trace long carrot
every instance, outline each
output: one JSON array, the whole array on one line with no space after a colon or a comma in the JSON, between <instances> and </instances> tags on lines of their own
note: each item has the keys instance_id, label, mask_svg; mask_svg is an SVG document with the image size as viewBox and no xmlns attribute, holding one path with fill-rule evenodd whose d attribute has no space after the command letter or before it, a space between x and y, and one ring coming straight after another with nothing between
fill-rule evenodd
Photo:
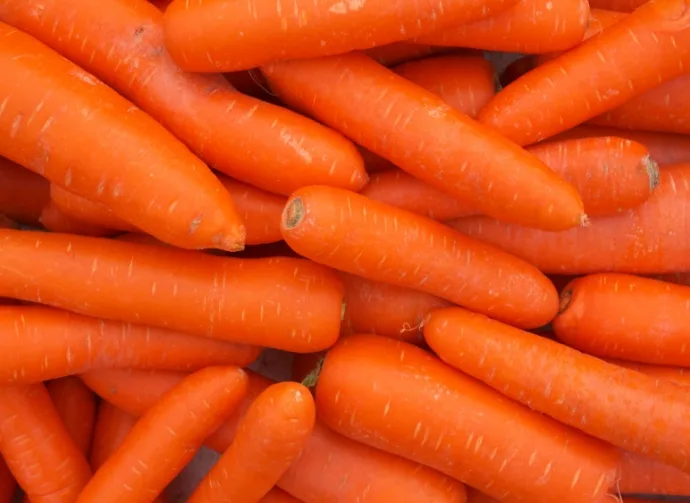
<instances>
[{"instance_id":1,"label":"long carrot","mask_svg":"<svg viewBox=\"0 0 690 503\"><path fill-rule=\"evenodd\" d=\"M8 385L0 387L0 450L13 475L32 503L73 503L91 476L91 471L85 457L72 439L55 408L45 387L42 383L27 385Z\"/></svg>"},{"instance_id":2,"label":"long carrot","mask_svg":"<svg viewBox=\"0 0 690 503\"><path fill-rule=\"evenodd\" d=\"M548 0L520 0L517 4L496 16L471 23L462 24L423 36L417 40L422 43L439 46L467 47L486 50L522 53L539 53L566 50L578 44L582 40L589 21L590 13L589 3L585 0L562 0L555 2Z\"/></svg>"},{"instance_id":3,"label":"long carrot","mask_svg":"<svg viewBox=\"0 0 690 503\"><path fill-rule=\"evenodd\" d=\"M557 312L557 295L551 282L531 266L499 250L467 238L437 222L344 190L326 187L309 187L296 191L290 198L283 213L282 229L285 241L299 254L342 271L397 286L415 289L525 327L533 328L549 322Z\"/></svg>"},{"instance_id":4,"label":"long carrot","mask_svg":"<svg viewBox=\"0 0 690 503\"><path fill-rule=\"evenodd\" d=\"M163 14L145 0L106 0L96 3L85 0L54 0L42 2L41 18L34 16L33 3L22 0L7 0L0 18L32 34L108 84L163 124L212 167L238 179L270 191L287 195L300 186L322 183L357 190L367 182L361 159L352 143L330 129L281 107L235 92L222 76L202 76L185 73L173 62L165 48L163 32ZM102 23L92 23L95 18L101 19Z\"/></svg>"},{"instance_id":5,"label":"long carrot","mask_svg":"<svg viewBox=\"0 0 690 503\"><path fill-rule=\"evenodd\" d=\"M299 383L282 382L271 385L254 400L241 421L234 441L200 483L188 500L189 503L208 503L226 501L241 503L255 503L267 494L301 452L314 426L316 413L312 396L308 389Z\"/></svg>"},{"instance_id":6,"label":"long carrot","mask_svg":"<svg viewBox=\"0 0 690 503\"><path fill-rule=\"evenodd\" d=\"M169 132L102 83L30 36L0 22L0 67L5 74L14 76L0 83L0 101L3 105L0 117L0 154L83 196L105 205L121 218L163 240L185 248L219 248L231 251L243 248L244 230L233 203L209 169Z\"/></svg>"},{"instance_id":7,"label":"long carrot","mask_svg":"<svg viewBox=\"0 0 690 503\"><path fill-rule=\"evenodd\" d=\"M64 213L50 198L43 209L39 220L43 227L52 232L84 236L99 237L109 237L118 233L117 230L104 227L77 219L68 214Z\"/></svg>"},{"instance_id":8,"label":"long carrot","mask_svg":"<svg viewBox=\"0 0 690 503\"><path fill-rule=\"evenodd\" d=\"M107 459L115 453L136 423L138 417L119 408L104 400L99 403L93 437L89 458L90 463L93 470L97 470L104 464Z\"/></svg>"},{"instance_id":9,"label":"long carrot","mask_svg":"<svg viewBox=\"0 0 690 503\"><path fill-rule=\"evenodd\" d=\"M247 377L244 371L235 367L208 367L187 377L167 393L139 419L120 446L96 472L77 499L77 503L146 502L154 500L192 458L208 434L212 433L232 411L242 399L247 389Z\"/></svg>"},{"instance_id":10,"label":"long carrot","mask_svg":"<svg viewBox=\"0 0 690 503\"><path fill-rule=\"evenodd\" d=\"M163 328L196 335L300 352L312 352L330 347L337 338L341 319L343 288L336 275L328 269L305 260L288 258L246 259L229 258L159 246L138 244L121 241L25 231L0 230L0 295L35 301L87 315Z\"/></svg>"},{"instance_id":11,"label":"long carrot","mask_svg":"<svg viewBox=\"0 0 690 503\"><path fill-rule=\"evenodd\" d=\"M41 213L49 198L49 183L42 177L0 156L0 213L16 221L26 225L40 226Z\"/></svg>"},{"instance_id":12,"label":"long carrot","mask_svg":"<svg viewBox=\"0 0 690 503\"><path fill-rule=\"evenodd\" d=\"M690 229L682 225L690 208L690 163L661 169L659 185L646 203L636 208L615 216L593 218L589 226L558 233L550 233L502 223L485 217L467 217L450 222L451 227L469 236L500 248L535 265L544 272L558 274L578 274L607 271L650 274L690 270L690 256L687 252L687 233Z\"/></svg>"},{"instance_id":13,"label":"long carrot","mask_svg":"<svg viewBox=\"0 0 690 503\"><path fill-rule=\"evenodd\" d=\"M13 503L17 488L17 484L4 459L1 455L0 458L0 503Z\"/></svg>"},{"instance_id":14,"label":"long carrot","mask_svg":"<svg viewBox=\"0 0 690 503\"><path fill-rule=\"evenodd\" d=\"M615 450L511 401L485 386L453 370L423 350L405 343L371 335L356 335L345 339L327 353L316 388L316 400L319 417L336 431L368 445L409 458L441 471L503 501L548 502L608 501L606 493L615 480L617 459Z\"/></svg>"},{"instance_id":15,"label":"long carrot","mask_svg":"<svg viewBox=\"0 0 690 503\"><path fill-rule=\"evenodd\" d=\"M684 0L651 0L624 19L571 50L531 71L502 90L479 114L479 120L520 145L530 144L554 135L623 104L628 100L684 73L690 68L690 13Z\"/></svg>"},{"instance_id":16,"label":"long carrot","mask_svg":"<svg viewBox=\"0 0 690 503\"><path fill-rule=\"evenodd\" d=\"M582 203L575 189L522 149L452 108L438 97L389 70L362 54L352 53L339 56L272 64L262 69L274 91L288 104L309 114L340 131L373 152L387 159L414 176L470 204L483 213L504 220L550 230L560 230L579 225L585 220ZM505 167L511 165L511 177L505 177Z\"/></svg>"},{"instance_id":17,"label":"long carrot","mask_svg":"<svg viewBox=\"0 0 690 503\"><path fill-rule=\"evenodd\" d=\"M270 490L258 503L302 503L298 499L291 496L287 493L276 487Z\"/></svg>"},{"instance_id":18,"label":"long carrot","mask_svg":"<svg viewBox=\"0 0 690 503\"><path fill-rule=\"evenodd\" d=\"M101 228L127 232L139 232L136 228L127 222L114 215L112 211L108 208L67 190L60 186L55 184L50 184L50 197L53 206L63 214L75 220Z\"/></svg>"},{"instance_id":19,"label":"long carrot","mask_svg":"<svg viewBox=\"0 0 690 503\"><path fill-rule=\"evenodd\" d=\"M450 52L452 49L444 47L431 46L423 44L406 41L402 41L389 44L381 45L368 49L364 51L367 55L383 65L390 67L432 56Z\"/></svg>"},{"instance_id":20,"label":"long carrot","mask_svg":"<svg viewBox=\"0 0 690 503\"><path fill-rule=\"evenodd\" d=\"M451 308L434 312L423 330L427 343L448 364L489 385L507 396L559 421L612 444L688 471L690 466L685 450L690 440L688 421L690 410L685 387L650 377L579 352L562 344L512 327L460 308Z\"/></svg>"},{"instance_id":21,"label":"long carrot","mask_svg":"<svg viewBox=\"0 0 690 503\"><path fill-rule=\"evenodd\" d=\"M646 3L649 0L589 0L592 7L613 10L623 12L632 12L639 7Z\"/></svg>"},{"instance_id":22,"label":"long carrot","mask_svg":"<svg viewBox=\"0 0 690 503\"><path fill-rule=\"evenodd\" d=\"M85 456L89 454L96 414L96 402L94 393L77 377L70 376L50 381L46 385L51 399L68 432L78 448Z\"/></svg>"}]
</instances>

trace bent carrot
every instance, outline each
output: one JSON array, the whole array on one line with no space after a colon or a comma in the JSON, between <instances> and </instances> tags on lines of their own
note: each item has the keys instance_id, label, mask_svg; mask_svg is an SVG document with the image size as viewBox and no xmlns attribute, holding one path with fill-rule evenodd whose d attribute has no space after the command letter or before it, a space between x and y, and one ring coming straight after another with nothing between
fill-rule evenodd
<instances>
[{"instance_id":1,"label":"bent carrot","mask_svg":"<svg viewBox=\"0 0 690 503\"><path fill-rule=\"evenodd\" d=\"M690 14L684 0L654 0L648 2L624 19L564 54L534 69L502 90L479 114L479 120L520 145L530 144L557 134L623 104L628 100L686 72L690 64Z\"/></svg>"},{"instance_id":2,"label":"bent carrot","mask_svg":"<svg viewBox=\"0 0 690 503\"><path fill-rule=\"evenodd\" d=\"M36 227L40 226L40 218L44 207L49 201L49 182L42 177L0 156L0 213L15 221Z\"/></svg>"},{"instance_id":3,"label":"bent carrot","mask_svg":"<svg viewBox=\"0 0 690 503\"><path fill-rule=\"evenodd\" d=\"M590 0L591 7L593 7L623 12L632 12L647 2L649 0Z\"/></svg>"},{"instance_id":4,"label":"bent carrot","mask_svg":"<svg viewBox=\"0 0 690 503\"><path fill-rule=\"evenodd\" d=\"M690 469L688 458L682 452L690 441L690 429L687 421L690 411L685 387L653 378L582 353L557 342L518 329L460 308L449 308L432 314L424 330L425 339L431 348L448 364L487 384L507 396L563 423L619 447L648 456L686 471Z\"/></svg>"},{"instance_id":5,"label":"bent carrot","mask_svg":"<svg viewBox=\"0 0 690 503\"><path fill-rule=\"evenodd\" d=\"M208 367L187 377L167 393L140 418L119 447L96 472L77 499L77 503L145 502L154 500L192 458L208 434L212 433L243 398L247 388L247 377L244 371L235 367Z\"/></svg>"},{"instance_id":6,"label":"bent carrot","mask_svg":"<svg viewBox=\"0 0 690 503\"><path fill-rule=\"evenodd\" d=\"M358 335L346 338L327 353L316 388L316 400L319 417L335 431L361 442L430 466L504 501L547 502L608 501L607 490L615 481L617 456L614 449L513 402L474 380L456 372L423 350L402 342L371 335Z\"/></svg>"},{"instance_id":7,"label":"bent carrot","mask_svg":"<svg viewBox=\"0 0 690 503\"><path fill-rule=\"evenodd\" d=\"M258 503L302 503L298 499L291 496L287 493L281 490L276 487L270 490Z\"/></svg>"},{"instance_id":8,"label":"bent carrot","mask_svg":"<svg viewBox=\"0 0 690 503\"><path fill-rule=\"evenodd\" d=\"M487 128L461 114L433 94L399 76L362 54L351 53L339 56L272 64L262 69L272 88L286 103L311 115L340 131L373 152L389 160L412 175L496 218L550 230L561 230L581 224L584 218L582 203L576 190L531 155ZM511 167L511 177L505 177L505 167L509 163Z\"/></svg>"},{"instance_id":9,"label":"bent carrot","mask_svg":"<svg viewBox=\"0 0 690 503\"><path fill-rule=\"evenodd\" d=\"M402 41L373 47L364 51L365 54L385 66L390 67L423 58L449 52L450 48L429 46L424 44L416 43L408 41Z\"/></svg>"},{"instance_id":10,"label":"bent carrot","mask_svg":"<svg viewBox=\"0 0 690 503\"><path fill-rule=\"evenodd\" d=\"M98 410L93 436L93 440L90 452L89 459L92 469L97 470L103 465L108 458L114 454L137 422L137 417L104 400L99 403Z\"/></svg>"},{"instance_id":11,"label":"bent carrot","mask_svg":"<svg viewBox=\"0 0 690 503\"><path fill-rule=\"evenodd\" d=\"M308 187L295 192L288 200L281 225L284 238L290 247L303 256L345 272L397 286L415 289L525 327L533 328L549 322L557 312L557 295L551 282L530 265L498 250L467 238L439 223L347 191L326 187ZM505 277L513 278L509 283Z\"/></svg>"},{"instance_id":12,"label":"bent carrot","mask_svg":"<svg viewBox=\"0 0 690 503\"><path fill-rule=\"evenodd\" d=\"M42 211L40 219L40 223L48 230L58 233L70 234L83 236L100 237L106 237L115 235L119 232L114 229L105 228L97 224L96 225L78 220L67 214L63 213L59 207L51 200L49 199Z\"/></svg>"},{"instance_id":13,"label":"bent carrot","mask_svg":"<svg viewBox=\"0 0 690 503\"><path fill-rule=\"evenodd\" d=\"M469 217L455 220L449 223L452 228L473 238L498 247L533 264L546 273L574 275L606 271L640 274L651 274L690 270L690 258L685 244L690 237L686 235L690 228L679 224L690 210L690 163L661 169L659 185L645 204L615 216L593 218L589 226L558 233L550 233L506 224L484 217Z\"/></svg>"},{"instance_id":14,"label":"bent carrot","mask_svg":"<svg viewBox=\"0 0 690 503\"><path fill-rule=\"evenodd\" d=\"M4 459L1 455L0 458L0 503L13 503L17 488L17 484Z\"/></svg>"},{"instance_id":15,"label":"bent carrot","mask_svg":"<svg viewBox=\"0 0 690 503\"><path fill-rule=\"evenodd\" d=\"M313 352L330 347L338 337L342 309L343 287L334 272L306 260L289 258L237 259L153 245L146 245L121 241L25 231L0 230L0 295L34 301L91 316L163 328L195 335L299 352Z\"/></svg>"},{"instance_id":16,"label":"bent carrot","mask_svg":"<svg viewBox=\"0 0 690 503\"><path fill-rule=\"evenodd\" d=\"M111 210L88 199L71 192L56 184L50 184L50 199L54 207L61 213L71 219L102 229L109 229L126 232L138 232L136 228L113 214Z\"/></svg>"},{"instance_id":17,"label":"bent carrot","mask_svg":"<svg viewBox=\"0 0 690 503\"><path fill-rule=\"evenodd\" d=\"M50 381L46 385L47 389L57 412L71 437L80 451L86 456L89 454L96 415L96 401L94 393L77 377L71 376Z\"/></svg>"}]
</instances>

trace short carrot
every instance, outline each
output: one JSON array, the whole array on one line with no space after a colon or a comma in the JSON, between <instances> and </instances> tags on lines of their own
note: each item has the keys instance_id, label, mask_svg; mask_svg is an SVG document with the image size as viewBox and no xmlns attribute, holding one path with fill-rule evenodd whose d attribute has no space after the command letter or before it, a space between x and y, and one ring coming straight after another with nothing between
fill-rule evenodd
<instances>
[{"instance_id":1,"label":"short carrot","mask_svg":"<svg viewBox=\"0 0 690 503\"><path fill-rule=\"evenodd\" d=\"M458 112L432 93L401 77L362 54L351 53L333 57L277 63L261 68L273 90L288 104L313 116L350 137L359 144L390 161L410 174L496 218L548 230L562 230L579 225L585 221L581 200L575 189L531 155L496 133ZM511 177L505 177L505 167L511 165Z\"/></svg>"},{"instance_id":2,"label":"short carrot","mask_svg":"<svg viewBox=\"0 0 690 503\"><path fill-rule=\"evenodd\" d=\"M4 459L0 455L0 503L13 503L17 489L17 484Z\"/></svg>"},{"instance_id":3,"label":"short carrot","mask_svg":"<svg viewBox=\"0 0 690 503\"><path fill-rule=\"evenodd\" d=\"M358 190L366 183L366 174L354 145L330 129L288 110L236 92L221 75L203 76L183 72L170 58L164 44L163 14L144 0L105 0L95 3L88 0L54 0L42 2L41 17L34 16L33 3L22 0L4 1L0 18L31 34L96 76L152 116L179 138L195 153L212 167L235 178L270 191L287 195L298 187L313 184L323 184ZM221 200L208 199L209 208L198 207L194 216L210 217ZM185 159L190 166L196 164L186 154L173 166ZM101 23L93 23L94 18L102 19ZM157 186L151 193L159 193Z\"/></svg>"},{"instance_id":4,"label":"short carrot","mask_svg":"<svg viewBox=\"0 0 690 503\"><path fill-rule=\"evenodd\" d=\"M690 408L685 387L658 379L609 363L556 342L518 329L460 308L451 308L434 312L425 326L424 333L427 343L447 364L485 383L507 396L565 424L624 449L648 456L686 471L690 470L690 463L684 452L690 441Z\"/></svg>"},{"instance_id":5,"label":"short carrot","mask_svg":"<svg viewBox=\"0 0 690 503\"><path fill-rule=\"evenodd\" d=\"M343 287L334 272L306 260L288 258L238 259L153 245L146 245L122 241L26 231L0 230L0 296L30 300L95 317L158 327L195 335L299 352L314 352L331 346L338 337L342 309Z\"/></svg>"},{"instance_id":6,"label":"short carrot","mask_svg":"<svg viewBox=\"0 0 690 503\"><path fill-rule=\"evenodd\" d=\"M258 503L302 503L298 499L291 496L287 493L276 487L269 491Z\"/></svg>"},{"instance_id":7,"label":"short carrot","mask_svg":"<svg viewBox=\"0 0 690 503\"><path fill-rule=\"evenodd\" d=\"M187 377L167 393L140 418L119 447L96 472L77 499L77 503L148 502L153 501L192 458L208 434L212 433L233 410L243 398L247 388L247 377L244 371L235 367L208 367Z\"/></svg>"},{"instance_id":8,"label":"short carrot","mask_svg":"<svg viewBox=\"0 0 690 503\"><path fill-rule=\"evenodd\" d=\"M107 459L115 453L136 423L138 417L119 408L104 400L99 403L89 458L89 461L93 470L97 470L104 464Z\"/></svg>"},{"instance_id":9,"label":"short carrot","mask_svg":"<svg viewBox=\"0 0 690 503\"><path fill-rule=\"evenodd\" d=\"M39 221L44 228L52 232L77 235L81 236L102 237L107 237L115 235L119 232L114 229L110 229L99 225L86 222L77 219L70 215L63 212L56 203L49 199L42 211Z\"/></svg>"},{"instance_id":10,"label":"short carrot","mask_svg":"<svg viewBox=\"0 0 690 503\"><path fill-rule=\"evenodd\" d=\"M589 21L590 13L589 3L585 0L562 0L555 2L548 0L521 0L507 10L493 17L471 23L461 24L420 37L418 41L427 45L465 47L487 50L521 53L539 53L566 50L577 45L582 40Z\"/></svg>"},{"instance_id":11,"label":"short carrot","mask_svg":"<svg viewBox=\"0 0 690 503\"><path fill-rule=\"evenodd\" d=\"M607 491L615 481L617 456L614 449L503 397L498 393L449 367L423 350L402 342L371 335L357 335L346 338L328 352L317 383L316 400L319 417L335 431L366 444L423 463L503 501L546 502L608 502Z\"/></svg>"},{"instance_id":12,"label":"short carrot","mask_svg":"<svg viewBox=\"0 0 690 503\"><path fill-rule=\"evenodd\" d=\"M70 376L50 381L46 385L47 389L56 410L71 437L80 451L86 456L89 454L96 415L96 401L94 393L78 378L74 376Z\"/></svg>"},{"instance_id":13,"label":"short carrot","mask_svg":"<svg viewBox=\"0 0 690 503\"><path fill-rule=\"evenodd\" d=\"M591 7L613 10L623 12L632 12L647 2L649 0L590 0Z\"/></svg>"},{"instance_id":14,"label":"short carrot","mask_svg":"<svg viewBox=\"0 0 690 503\"><path fill-rule=\"evenodd\" d=\"M49 183L42 177L7 159L0 157L0 213L11 219L26 225L37 227L41 225L39 221L43 208L49 200Z\"/></svg>"},{"instance_id":15,"label":"short carrot","mask_svg":"<svg viewBox=\"0 0 690 503\"><path fill-rule=\"evenodd\" d=\"M444 47L438 47L407 41L401 41L389 44L381 45L365 50L365 54L372 58L384 66L390 67L432 56L450 52L452 49Z\"/></svg>"},{"instance_id":16,"label":"short carrot","mask_svg":"<svg viewBox=\"0 0 690 503\"><path fill-rule=\"evenodd\" d=\"M50 184L50 197L52 204L60 212L70 218L83 223L103 229L108 229L126 232L137 232L136 228L127 222L114 215L112 211L108 208L67 190L60 186L55 184Z\"/></svg>"},{"instance_id":17,"label":"short carrot","mask_svg":"<svg viewBox=\"0 0 690 503\"><path fill-rule=\"evenodd\" d=\"M42 383L27 385L8 385L0 387L0 451L15 478L32 503L73 503L91 476L91 471L86 459L70 436L54 406L47 390Z\"/></svg>"},{"instance_id":18,"label":"short carrot","mask_svg":"<svg viewBox=\"0 0 690 503\"><path fill-rule=\"evenodd\" d=\"M557 297L553 285L532 266L501 251L467 238L439 223L348 191L327 187L309 187L295 192L286 205L281 226L284 238L290 247L303 256L342 271L396 286L415 289L524 327L534 328L549 322L557 312Z\"/></svg>"},{"instance_id":19,"label":"short carrot","mask_svg":"<svg viewBox=\"0 0 690 503\"><path fill-rule=\"evenodd\" d=\"M684 0L651 0L624 19L564 54L534 69L505 88L480 112L479 120L520 145L531 144L559 133L623 104L628 100L686 72L690 65L690 13Z\"/></svg>"},{"instance_id":20,"label":"short carrot","mask_svg":"<svg viewBox=\"0 0 690 503\"><path fill-rule=\"evenodd\" d=\"M234 441L196 488L188 500L189 503L209 503L225 501L236 503L255 503L266 495L300 454L315 424L315 407L312 396L308 389L299 383L284 382L271 385L254 400L241 421Z\"/></svg>"}]
</instances>

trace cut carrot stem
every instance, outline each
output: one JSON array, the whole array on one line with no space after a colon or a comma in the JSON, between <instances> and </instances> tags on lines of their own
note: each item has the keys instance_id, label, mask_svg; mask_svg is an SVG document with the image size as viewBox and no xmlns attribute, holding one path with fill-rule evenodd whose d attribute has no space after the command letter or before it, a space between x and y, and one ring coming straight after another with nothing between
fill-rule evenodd
<instances>
[{"instance_id":1,"label":"cut carrot stem","mask_svg":"<svg viewBox=\"0 0 690 503\"><path fill-rule=\"evenodd\" d=\"M690 442L690 428L687 421L690 411L685 387L651 377L604 361L543 337L520 330L460 308L451 308L434 312L423 331L427 343L448 364L487 384L507 396L565 424L624 449L648 456L686 471L690 470L690 464L683 451Z\"/></svg>"},{"instance_id":2,"label":"cut carrot stem","mask_svg":"<svg viewBox=\"0 0 690 503\"><path fill-rule=\"evenodd\" d=\"M138 232L136 228L127 222L114 215L112 211L106 207L67 190L55 184L50 184L50 199L59 212L71 219L102 229L108 229L127 232Z\"/></svg>"},{"instance_id":3,"label":"cut carrot stem","mask_svg":"<svg viewBox=\"0 0 690 503\"><path fill-rule=\"evenodd\" d=\"M274 487L258 502L261 503L302 503L298 499L291 496L287 493L276 487Z\"/></svg>"},{"instance_id":4,"label":"cut carrot stem","mask_svg":"<svg viewBox=\"0 0 690 503\"><path fill-rule=\"evenodd\" d=\"M137 421L137 417L104 400L99 403L89 460L94 471L99 469L109 457L113 455L133 428Z\"/></svg>"},{"instance_id":5,"label":"cut carrot stem","mask_svg":"<svg viewBox=\"0 0 690 503\"><path fill-rule=\"evenodd\" d=\"M503 501L546 502L600 502L609 501L606 493L615 481L617 452L608 446L511 401L473 379L455 371L423 350L402 342L371 335L356 335L344 339L327 354L316 389L316 400L319 417L335 431L361 442L425 464Z\"/></svg>"},{"instance_id":6,"label":"cut carrot stem","mask_svg":"<svg viewBox=\"0 0 690 503\"><path fill-rule=\"evenodd\" d=\"M306 260L289 258L237 259L159 246L95 238L2 229L0 233L0 295L38 302L95 317L159 327L194 335L299 352L314 352L330 347L337 339L340 328L343 288L335 272Z\"/></svg>"},{"instance_id":7,"label":"cut carrot stem","mask_svg":"<svg viewBox=\"0 0 690 503\"><path fill-rule=\"evenodd\" d=\"M476 208L482 213L503 220L548 230L562 230L582 224L585 218L581 201L575 189L533 156L506 139L455 110L434 94L407 80L362 54L352 53L333 57L276 63L262 69L273 89L286 103L315 117L414 176ZM511 177L505 177L505 167L511 165Z\"/></svg>"},{"instance_id":8,"label":"cut carrot stem","mask_svg":"<svg viewBox=\"0 0 690 503\"><path fill-rule=\"evenodd\" d=\"M56 203L49 199L43 209L39 220L43 227L53 232L83 236L100 237L104 237L113 236L119 232L116 230L103 227L97 224L93 224L79 220L70 215L63 212Z\"/></svg>"},{"instance_id":9,"label":"cut carrot stem","mask_svg":"<svg viewBox=\"0 0 690 503\"><path fill-rule=\"evenodd\" d=\"M13 220L23 224L36 227L40 226L40 219L44 206L49 202L49 182L39 175L0 156L0 213Z\"/></svg>"},{"instance_id":10,"label":"cut carrot stem","mask_svg":"<svg viewBox=\"0 0 690 503\"><path fill-rule=\"evenodd\" d=\"M96 401L94 393L77 377L70 376L50 381L46 385L50 396L58 414L61 418L69 434L79 449L85 456L89 454L96 414Z\"/></svg>"},{"instance_id":11,"label":"cut carrot stem","mask_svg":"<svg viewBox=\"0 0 690 503\"><path fill-rule=\"evenodd\" d=\"M13 503L17 489L17 484L4 459L1 455L0 458L0 503Z\"/></svg>"},{"instance_id":12,"label":"cut carrot stem","mask_svg":"<svg viewBox=\"0 0 690 503\"><path fill-rule=\"evenodd\" d=\"M401 41L383 45L364 50L365 54L372 58L381 64L389 67L424 58L448 52L452 49L442 47L438 47L406 41Z\"/></svg>"},{"instance_id":13,"label":"cut carrot stem","mask_svg":"<svg viewBox=\"0 0 690 503\"><path fill-rule=\"evenodd\" d=\"M632 12L636 9L649 1L650 0L590 0L590 6L597 8L608 9L623 12Z\"/></svg>"}]
</instances>

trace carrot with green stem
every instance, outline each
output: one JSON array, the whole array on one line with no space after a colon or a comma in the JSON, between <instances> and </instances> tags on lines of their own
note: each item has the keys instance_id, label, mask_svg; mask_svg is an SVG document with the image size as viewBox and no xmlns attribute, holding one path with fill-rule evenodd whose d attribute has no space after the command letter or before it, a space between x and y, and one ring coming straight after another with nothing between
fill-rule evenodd
<instances>
[{"instance_id":1,"label":"carrot with green stem","mask_svg":"<svg viewBox=\"0 0 690 503\"><path fill-rule=\"evenodd\" d=\"M435 221L344 190L319 186L300 189L289 198L281 224L284 238L290 247L301 255L344 272L396 286L414 289L510 322L523 327L534 328L549 322L557 312L557 295L551 282L532 266L501 251L468 238Z\"/></svg>"},{"instance_id":2,"label":"carrot with green stem","mask_svg":"<svg viewBox=\"0 0 690 503\"><path fill-rule=\"evenodd\" d=\"M338 56L271 64L262 69L272 88L286 103L315 117L419 179L475 207L482 213L504 220L549 230L561 230L580 225L586 220L580 198L575 189L538 160L511 142L452 108L437 96L380 65L363 54L352 53ZM506 165L510 165L510 176L506 176Z\"/></svg>"},{"instance_id":3,"label":"carrot with green stem","mask_svg":"<svg viewBox=\"0 0 690 503\"><path fill-rule=\"evenodd\" d=\"M61 418L68 432L78 448L85 456L89 455L96 414L96 398L94 393L78 378L74 376L69 376L50 381L46 385L49 394L57 412Z\"/></svg>"},{"instance_id":4,"label":"carrot with green stem","mask_svg":"<svg viewBox=\"0 0 690 503\"><path fill-rule=\"evenodd\" d=\"M119 231L111 228L107 228L100 225L82 221L62 211L59 206L49 199L42 211L39 221L44 228L52 232L94 237L110 237L116 235Z\"/></svg>"},{"instance_id":5,"label":"carrot with green stem","mask_svg":"<svg viewBox=\"0 0 690 503\"><path fill-rule=\"evenodd\" d=\"M624 19L564 54L534 69L505 88L479 113L479 120L514 142L523 145L534 143L566 130L621 105L630 99L687 72L690 67L690 13L684 0L651 0Z\"/></svg>"},{"instance_id":6,"label":"carrot with green stem","mask_svg":"<svg viewBox=\"0 0 690 503\"><path fill-rule=\"evenodd\" d=\"M49 182L39 175L0 156L0 213L15 221L36 227L40 226L40 218L44 207L49 201Z\"/></svg>"},{"instance_id":7,"label":"carrot with green stem","mask_svg":"<svg viewBox=\"0 0 690 503\"><path fill-rule=\"evenodd\" d=\"M17 489L17 484L4 459L1 455L0 458L0 503L13 503Z\"/></svg>"},{"instance_id":8,"label":"carrot with green stem","mask_svg":"<svg viewBox=\"0 0 690 503\"><path fill-rule=\"evenodd\" d=\"M292 380L298 382L303 382L313 374L314 370L320 366L325 355L326 351L306 354L294 354L292 359L290 376Z\"/></svg>"}]
</instances>

